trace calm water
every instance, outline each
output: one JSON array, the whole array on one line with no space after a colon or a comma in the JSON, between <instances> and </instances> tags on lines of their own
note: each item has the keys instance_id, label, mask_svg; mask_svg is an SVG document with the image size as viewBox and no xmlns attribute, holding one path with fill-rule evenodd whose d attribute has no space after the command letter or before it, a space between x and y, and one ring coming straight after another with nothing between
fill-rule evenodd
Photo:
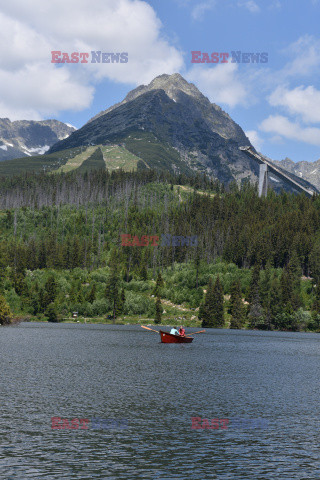
<instances>
[{"instance_id":1,"label":"calm water","mask_svg":"<svg viewBox=\"0 0 320 480\"><path fill-rule=\"evenodd\" d=\"M320 367L320 335L315 334L208 330L206 335L197 335L191 345L166 345L159 343L159 336L134 326L22 324L0 329L1 361L0 478L5 480L50 479L195 479L243 480L320 479L320 414L319 391ZM118 429L89 429L69 430L51 430L51 417L69 418L128 419L128 428ZM232 428L232 420L227 430L191 430L191 416L206 418L262 418L269 423L265 429Z\"/></svg>"}]
</instances>

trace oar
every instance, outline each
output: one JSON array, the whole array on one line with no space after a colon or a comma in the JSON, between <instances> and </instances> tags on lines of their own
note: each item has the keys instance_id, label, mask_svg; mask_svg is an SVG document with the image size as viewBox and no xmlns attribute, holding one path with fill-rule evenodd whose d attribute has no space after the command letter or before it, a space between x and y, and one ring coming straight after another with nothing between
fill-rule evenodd
<instances>
[{"instance_id":1,"label":"oar","mask_svg":"<svg viewBox=\"0 0 320 480\"><path fill-rule=\"evenodd\" d=\"M190 335L192 335L205 332L205 330L201 330L203 331L194 332L190 334L186 334L185 336Z\"/></svg>"},{"instance_id":2,"label":"oar","mask_svg":"<svg viewBox=\"0 0 320 480\"><path fill-rule=\"evenodd\" d=\"M159 333L159 331L155 330L145 326L141 325L141 327L154 332Z\"/></svg>"}]
</instances>

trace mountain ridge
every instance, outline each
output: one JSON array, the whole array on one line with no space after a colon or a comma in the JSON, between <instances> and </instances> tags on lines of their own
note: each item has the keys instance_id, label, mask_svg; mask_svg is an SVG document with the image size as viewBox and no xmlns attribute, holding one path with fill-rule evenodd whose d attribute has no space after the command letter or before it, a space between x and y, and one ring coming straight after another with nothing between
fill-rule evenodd
<instances>
[{"instance_id":1,"label":"mountain ridge","mask_svg":"<svg viewBox=\"0 0 320 480\"><path fill-rule=\"evenodd\" d=\"M39 121L27 120L18 120L11 122L9 118L0 118L0 161L8 160L20 157L26 157L38 154L43 154L56 142L65 138L75 131L75 128L57 120L51 119Z\"/></svg>"}]
</instances>

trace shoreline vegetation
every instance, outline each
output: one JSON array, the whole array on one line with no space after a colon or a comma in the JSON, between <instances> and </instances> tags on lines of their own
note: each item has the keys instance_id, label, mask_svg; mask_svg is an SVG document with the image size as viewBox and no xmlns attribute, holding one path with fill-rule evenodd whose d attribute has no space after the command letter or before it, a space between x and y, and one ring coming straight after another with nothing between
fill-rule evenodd
<instances>
[{"instance_id":1,"label":"shoreline vegetation","mask_svg":"<svg viewBox=\"0 0 320 480\"><path fill-rule=\"evenodd\" d=\"M203 175L191 177L147 170L133 172L93 170L50 175L42 174L28 174L7 178L0 177L0 324L4 325L16 320L61 322L114 323L195 327L320 332L320 196L308 197L281 192L278 196L271 190L265 198L258 198L256 186L244 183L241 187L233 183L227 187ZM175 245L161 247L133 242L132 246L121 246L121 237L124 233L138 239L149 235L197 236L197 246Z\"/></svg>"}]
</instances>

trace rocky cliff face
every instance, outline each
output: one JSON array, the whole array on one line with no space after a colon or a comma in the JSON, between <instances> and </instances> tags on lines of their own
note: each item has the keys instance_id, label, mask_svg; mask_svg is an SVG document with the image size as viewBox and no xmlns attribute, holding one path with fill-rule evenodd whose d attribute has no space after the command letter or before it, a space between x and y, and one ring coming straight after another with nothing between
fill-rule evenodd
<instances>
[{"instance_id":1,"label":"rocky cliff face","mask_svg":"<svg viewBox=\"0 0 320 480\"><path fill-rule=\"evenodd\" d=\"M11 122L7 117L0 120L0 161L7 160L19 157L35 155L45 153L54 144L58 141L64 139L70 135L76 129L56 120L34 121L28 121L24 120Z\"/></svg>"},{"instance_id":2,"label":"rocky cliff face","mask_svg":"<svg viewBox=\"0 0 320 480\"><path fill-rule=\"evenodd\" d=\"M316 161L312 162L303 161L295 163L290 158L285 158L284 160L278 161L272 161L277 165L282 168L296 175L297 177L302 178L308 181L314 185L320 190L320 159Z\"/></svg>"}]
</instances>

